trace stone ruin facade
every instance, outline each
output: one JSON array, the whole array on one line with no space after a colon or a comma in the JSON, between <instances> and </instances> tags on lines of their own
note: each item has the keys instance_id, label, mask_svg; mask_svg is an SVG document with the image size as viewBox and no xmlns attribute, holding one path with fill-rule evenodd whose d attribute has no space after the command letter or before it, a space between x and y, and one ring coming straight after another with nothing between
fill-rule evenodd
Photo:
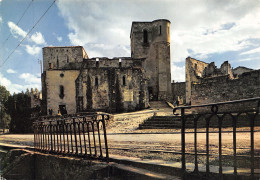
<instances>
[{"instance_id":1,"label":"stone ruin facade","mask_svg":"<svg viewBox=\"0 0 260 180\"><path fill-rule=\"evenodd\" d=\"M159 101L172 100L171 80L170 45L170 21L163 19L150 22L133 22L130 35L131 41L131 57L119 57L110 59L103 57L89 58L86 52L82 46L60 47L43 47L43 64L42 83L43 103L45 114L51 108L54 116L57 114L59 109L63 113L73 114L78 112L95 111L115 112L130 111L146 108L149 106L149 101Z\"/></svg>"},{"instance_id":2,"label":"stone ruin facade","mask_svg":"<svg viewBox=\"0 0 260 180\"><path fill-rule=\"evenodd\" d=\"M233 70L227 60L222 64L220 68L217 68L214 63L207 63L188 57L186 60L186 82L174 83L172 84L174 97L175 99L177 98L182 99L184 104L192 104L190 105L204 104L229 101L256 97L260 97L260 70L255 70L244 67L238 67Z\"/></svg>"}]
</instances>

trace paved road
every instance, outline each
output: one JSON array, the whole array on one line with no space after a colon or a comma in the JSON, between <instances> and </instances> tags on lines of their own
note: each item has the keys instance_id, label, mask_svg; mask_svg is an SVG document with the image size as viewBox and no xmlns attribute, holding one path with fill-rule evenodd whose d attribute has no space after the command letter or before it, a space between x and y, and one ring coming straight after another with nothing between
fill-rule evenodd
<instances>
[{"instance_id":1,"label":"paved road","mask_svg":"<svg viewBox=\"0 0 260 180\"><path fill-rule=\"evenodd\" d=\"M181 136L178 132L174 134L108 134L108 141L109 147L117 148L142 149L157 149L171 151L180 151L181 145ZM4 135L0 135L0 143L5 143L21 145L33 146L34 135L30 134L6 134ZM238 151L248 151L250 148L250 133L237 133L237 141ZM233 141L233 137L232 133L222 133L222 142L224 150L223 154L224 153L228 154L232 154ZM218 133L211 133L209 138L210 140L210 151L218 151ZM205 147L206 137L205 133L199 133L198 136L198 151L205 151ZM193 151L194 135L192 134L186 134L186 144L187 150ZM255 149L260 153L260 132L255 132Z\"/></svg>"}]
</instances>

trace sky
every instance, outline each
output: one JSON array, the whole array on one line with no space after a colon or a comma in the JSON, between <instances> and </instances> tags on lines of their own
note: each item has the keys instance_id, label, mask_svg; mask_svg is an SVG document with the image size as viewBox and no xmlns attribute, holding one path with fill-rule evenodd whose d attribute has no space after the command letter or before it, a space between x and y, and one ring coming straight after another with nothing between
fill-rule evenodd
<instances>
[{"instance_id":1,"label":"sky","mask_svg":"<svg viewBox=\"0 0 260 180\"><path fill-rule=\"evenodd\" d=\"M130 57L130 33L132 21L152 21L158 19L167 19L171 21L171 62L172 80L179 82L185 81L185 59L189 56L209 63L214 61L218 68L225 61L229 61L233 68L243 66L254 69L260 69L260 0L155 0L56 0L52 7L53 0L0 0L0 84L6 87L11 93L24 91L28 88L36 88L41 90L41 67L39 61L42 60L42 48L48 46L83 46L90 58L95 57ZM42 16L50 6L52 6L43 17Z\"/></svg>"}]
</instances>

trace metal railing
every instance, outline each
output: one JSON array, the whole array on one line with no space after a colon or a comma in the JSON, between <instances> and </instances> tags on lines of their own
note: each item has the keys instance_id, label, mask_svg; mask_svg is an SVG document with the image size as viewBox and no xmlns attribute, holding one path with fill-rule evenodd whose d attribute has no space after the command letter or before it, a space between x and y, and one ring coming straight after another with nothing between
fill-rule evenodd
<instances>
[{"instance_id":1,"label":"metal railing","mask_svg":"<svg viewBox=\"0 0 260 180\"><path fill-rule=\"evenodd\" d=\"M93 115L88 115L76 117L60 118L61 119L38 121L34 122L34 144L35 150L39 150L39 151L57 154L72 155L76 156L83 157L95 158L108 161L109 159L108 147L106 131L106 122L109 118L109 114L95 114Z\"/></svg>"},{"instance_id":2,"label":"metal railing","mask_svg":"<svg viewBox=\"0 0 260 180\"><path fill-rule=\"evenodd\" d=\"M176 107L172 110L174 114L178 108L181 113L181 161L182 165L183 179L188 179L189 175L194 175L206 177L207 179L211 179L215 177L222 180L224 175L223 170L223 161L229 161L233 168L231 175L236 179L240 174L238 164L238 159L241 155L238 151L240 144L237 143L238 140L237 133L248 133L248 145L247 147L248 151L246 155L249 160L249 179L256 179L255 168L255 149L255 129L257 122L259 127L260 114L260 97L256 98L247 99L225 102L200 105ZM192 150L194 154L193 167L193 170L187 169L186 157L187 155L188 147L192 146L191 144L186 144L185 140L187 133L192 134L194 138L194 144ZM227 146L223 147L223 133L231 133L232 137L231 151L228 160L222 158L227 156L222 152ZM214 152L217 156L218 164L218 173L213 174L210 170L210 157ZM201 173L199 166L199 154L203 154L204 152L206 156L206 159L204 159L205 171ZM249 109L237 108L241 110L234 110L236 106L243 105L243 103L247 103L254 104L254 108ZM202 148L197 146L202 143L198 141L198 134L201 138L201 134L205 134L205 144ZM239 122L243 120L248 124L246 130L238 130ZM202 110L203 108L208 109L203 112L197 113L192 112L185 114L185 110L192 109ZM231 124L231 131L223 131L224 124L229 120ZM210 141L210 133L218 134L217 142ZM220 111L222 105L224 110L228 106L233 107L233 111ZM215 150L210 150L212 144L215 144ZM188 132L186 132L188 125L191 127ZM240 128L245 126L240 124ZM215 128L213 131L211 127ZM187 122L191 123L187 124Z\"/></svg>"}]
</instances>

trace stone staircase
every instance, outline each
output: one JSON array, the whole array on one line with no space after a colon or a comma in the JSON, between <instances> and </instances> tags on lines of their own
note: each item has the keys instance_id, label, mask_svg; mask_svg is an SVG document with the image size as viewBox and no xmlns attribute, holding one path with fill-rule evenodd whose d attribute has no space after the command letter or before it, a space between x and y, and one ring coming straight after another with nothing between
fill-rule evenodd
<instances>
[{"instance_id":1,"label":"stone staircase","mask_svg":"<svg viewBox=\"0 0 260 180\"><path fill-rule=\"evenodd\" d=\"M181 127L181 117L179 116L153 116L145 121L141 124L139 125L139 129L180 129ZM250 119L246 116L240 116L237 122L237 127L250 127ZM222 127L233 127L233 124L232 119L225 118L222 122ZM192 117L186 119L185 127L188 128L194 128L194 121ZM209 125L210 128L218 128L218 119L216 118L212 118ZM197 128L205 128L206 124L205 119L199 119L197 123ZM255 122L255 126L260 126L260 117L258 117Z\"/></svg>"},{"instance_id":2,"label":"stone staircase","mask_svg":"<svg viewBox=\"0 0 260 180\"><path fill-rule=\"evenodd\" d=\"M139 129L165 129L180 128L181 126L181 120L180 116L154 116L145 121L143 123L139 125Z\"/></svg>"}]
</instances>

